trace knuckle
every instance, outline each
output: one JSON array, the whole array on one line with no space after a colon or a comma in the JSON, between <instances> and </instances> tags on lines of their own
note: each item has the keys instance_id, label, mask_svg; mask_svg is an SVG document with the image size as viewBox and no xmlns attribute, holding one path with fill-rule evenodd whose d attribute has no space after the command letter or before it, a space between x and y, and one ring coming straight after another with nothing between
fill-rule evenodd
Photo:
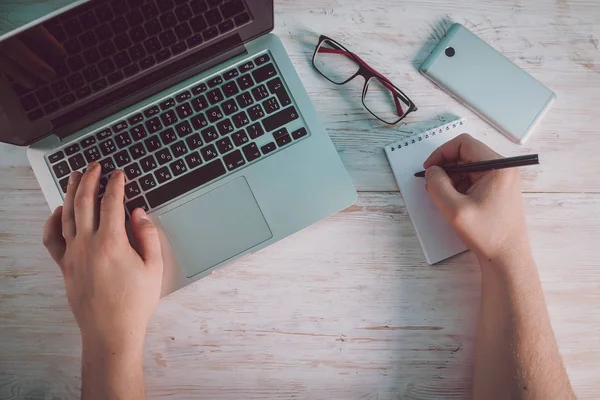
<instances>
[{"instance_id":1,"label":"knuckle","mask_svg":"<svg viewBox=\"0 0 600 400\"><path fill-rule=\"evenodd\" d=\"M466 204L459 207L453 208L452 212L450 216L452 224L456 226L463 226L461 227L469 226L473 220L474 208L473 206Z\"/></svg>"},{"instance_id":2,"label":"knuckle","mask_svg":"<svg viewBox=\"0 0 600 400\"><path fill-rule=\"evenodd\" d=\"M73 204L75 209L79 209L87 207L87 206L93 202L93 197L91 194L85 193L78 193L75 197L74 202Z\"/></svg>"},{"instance_id":3,"label":"knuckle","mask_svg":"<svg viewBox=\"0 0 600 400\"><path fill-rule=\"evenodd\" d=\"M102 210L107 210L111 208L118 200L117 196L111 193L105 193L105 194L102 198L100 205Z\"/></svg>"}]
</instances>

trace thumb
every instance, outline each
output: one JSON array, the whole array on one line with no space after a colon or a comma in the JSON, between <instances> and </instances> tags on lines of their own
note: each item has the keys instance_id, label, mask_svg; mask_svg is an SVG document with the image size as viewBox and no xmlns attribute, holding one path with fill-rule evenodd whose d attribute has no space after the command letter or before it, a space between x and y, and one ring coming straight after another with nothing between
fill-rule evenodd
<instances>
[{"instance_id":1,"label":"thumb","mask_svg":"<svg viewBox=\"0 0 600 400\"><path fill-rule=\"evenodd\" d=\"M451 179L441 167L437 166L432 166L427 169L425 174L426 180L426 188L431 198L447 220L451 222L459 209L465 200L465 196L457 191L454 186Z\"/></svg>"},{"instance_id":2,"label":"thumb","mask_svg":"<svg viewBox=\"0 0 600 400\"><path fill-rule=\"evenodd\" d=\"M139 208L134 211L131 223L135 241L137 246L137 250L139 254L146 263L162 263L162 257L158 231L156 227L148 217L144 210Z\"/></svg>"}]
</instances>

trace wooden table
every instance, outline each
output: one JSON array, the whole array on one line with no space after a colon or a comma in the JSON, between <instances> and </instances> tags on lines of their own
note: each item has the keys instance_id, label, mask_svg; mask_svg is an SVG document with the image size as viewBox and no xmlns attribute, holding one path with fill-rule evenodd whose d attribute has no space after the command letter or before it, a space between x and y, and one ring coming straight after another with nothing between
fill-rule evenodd
<instances>
[{"instance_id":1,"label":"wooden table","mask_svg":"<svg viewBox=\"0 0 600 400\"><path fill-rule=\"evenodd\" d=\"M542 166L522 170L527 219L554 330L573 386L579 398L600 398L600 189L598 154L600 147L600 4L595 0L507 0L498 2L457 0L402 1L276 0L276 33L280 36L361 195L354 206L251 256L242 259L163 299L151 322L145 345L145 369L148 398L265 399L386 399L469 398L473 350L480 287L478 266L472 254L466 253L434 267L427 266L382 150L384 145L427 126L459 116L470 118L469 130L506 155L540 152ZM61 274L41 244L42 225L50 213L22 149L2 144L0 154L0 399L76 398L80 389L80 333L67 305ZM555 91L559 100L525 146L514 145L420 75L416 69L453 21L463 24ZM418 111L397 127L386 127L371 118L360 103L358 82L341 89L320 78L309 63L319 33L340 39L398 85L420 106ZM66 0L18 5L4 3L0 24L4 31Z\"/></svg>"}]
</instances>

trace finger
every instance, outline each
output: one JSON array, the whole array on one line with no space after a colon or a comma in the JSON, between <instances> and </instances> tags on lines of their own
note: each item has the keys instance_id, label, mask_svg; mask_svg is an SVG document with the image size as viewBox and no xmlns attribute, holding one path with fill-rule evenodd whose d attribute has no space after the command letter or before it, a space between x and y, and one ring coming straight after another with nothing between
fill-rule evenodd
<instances>
[{"instance_id":1,"label":"finger","mask_svg":"<svg viewBox=\"0 0 600 400\"><path fill-rule=\"evenodd\" d=\"M35 87L36 83L34 78L31 74L20 67L13 61L11 59L0 54L0 70L10 76L16 81L25 87L31 89Z\"/></svg>"},{"instance_id":2,"label":"finger","mask_svg":"<svg viewBox=\"0 0 600 400\"><path fill-rule=\"evenodd\" d=\"M44 228L43 239L43 243L52 257L59 265L66 248L66 243L64 238L62 235L62 224L61 220L63 207L59 205L55 210L51 216L47 221Z\"/></svg>"},{"instance_id":3,"label":"finger","mask_svg":"<svg viewBox=\"0 0 600 400\"><path fill-rule=\"evenodd\" d=\"M61 43L42 25L37 25L26 31L27 35L38 45L44 47L46 53L54 53L58 54L63 57L67 55L67 53L65 49Z\"/></svg>"},{"instance_id":4,"label":"finger","mask_svg":"<svg viewBox=\"0 0 600 400\"><path fill-rule=\"evenodd\" d=\"M501 158L500 155L478 140L467 134L462 134L445 143L433 152L424 163L424 169L434 165L448 165L459 162L468 163Z\"/></svg>"},{"instance_id":5,"label":"finger","mask_svg":"<svg viewBox=\"0 0 600 400\"><path fill-rule=\"evenodd\" d=\"M82 174L78 172L73 172L69 178L68 185L61 216L63 236L67 241L75 237L76 232L76 225L74 213L74 199L81 180Z\"/></svg>"},{"instance_id":6,"label":"finger","mask_svg":"<svg viewBox=\"0 0 600 400\"><path fill-rule=\"evenodd\" d=\"M86 171L81 179L74 201L74 210L77 229L77 234L91 234L94 230L95 220L94 216L97 203L98 192L101 169L99 164L94 162L89 164Z\"/></svg>"},{"instance_id":7,"label":"finger","mask_svg":"<svg viewBox=\"0 0 600 400\"><path fill-rule=\"evenodd\" d=\"M466 194L471 186L472 186L472 182L470 178L468 176L463 179L460 180L455 184L454 185L457 191L462 194Z\"/></svg>"},{"instance_id":8,"label":"finger","mask_svg":"<svg viewBox=\"0 0 600 400\"><path fill-rule=\"evenodd\" d=\"M162 256L159 238L158 231L143 209L139 208L134 210L131 223L137 250L142 259L148 264L158 264L162 265Z\"/></svg>"},{"instance_id":9,"label":"finger","mask_svg":"<svg viewBox=\"0 0 600 400\"><path fill-rule=\"evenodd\" d=\"M119 170L115 170L112 174L108 183L103 197L101 202L100 213L100 221L99 230L113 234L125 234L125 221L124 198L124 176L123 172Z\"/></svg>"},{"instance_id":10,"label":"finger","mask_svg":"<svg viewBox=\"0 0 600 400\"><path fill-rule=\"evenodd\" d=\"M430 196L447 221L452 222L459 209L466 202L466 197L457 191L453 184L451 179L442 168L435 166L431 166L426 171L426 188Z\"/></svg>"},{"instance_id":11,"label":"finger","mask_svg":"<svg viewBox=\"0 0 600 400\"><path fill-rule=\"evenodd\" d=\"M38 56L27 46L21 41L19 39L13 38L12 40L8 40L4 43L2 45L1 49L4 54L10 58L17 64L22 67L35 76L47 82L52 81L56 76L55 72L43 59Z\"/></svg>"}]
</instances>

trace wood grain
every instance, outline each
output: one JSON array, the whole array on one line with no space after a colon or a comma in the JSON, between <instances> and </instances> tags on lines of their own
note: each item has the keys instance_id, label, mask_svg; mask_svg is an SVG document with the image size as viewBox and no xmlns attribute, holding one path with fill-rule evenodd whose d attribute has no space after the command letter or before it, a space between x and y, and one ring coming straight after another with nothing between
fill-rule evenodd
<instances>
[{"instance_id":1,"label":"wood grain","mask_svg":"<svg viewBox=\"0 0 600 400\"><path fill-rule=\"evenodd\" d=\"M163 299L151 323L145 345L145 372L149 399L396 399L469 398L474 336L479 303L479 271L472 254L466 253L434 267L426 266L412 226L380 147L438 122L458 116L470 117L469 129L504 154L541 153L541 167L522 171L527 219L554 330L578 398L599 399L600 299L600 187L598 159L600 117L594 106L600 103L599 3L593 0L475 2L464 0L438 1L276 0L276 28L360 193L357 204L268 248L222 268L214 274ZM61 275L41 244L42 227L49 211L21 148L0 145L0 399L69 399L78 397L80 381L80 337L66 300ZM515 146L419 75L416 69L453 20L462 23L558 93L558 101L526 146ZM420 110L394 129L383 126L368 117L357 96L359 82L339 89L317 76L309 62L317 36L322 33L341 40L396 83L418 104ZM32 14L16 2L4 3L13 8L0 19L0 32Z\"/></svg>"}]
</instances>

